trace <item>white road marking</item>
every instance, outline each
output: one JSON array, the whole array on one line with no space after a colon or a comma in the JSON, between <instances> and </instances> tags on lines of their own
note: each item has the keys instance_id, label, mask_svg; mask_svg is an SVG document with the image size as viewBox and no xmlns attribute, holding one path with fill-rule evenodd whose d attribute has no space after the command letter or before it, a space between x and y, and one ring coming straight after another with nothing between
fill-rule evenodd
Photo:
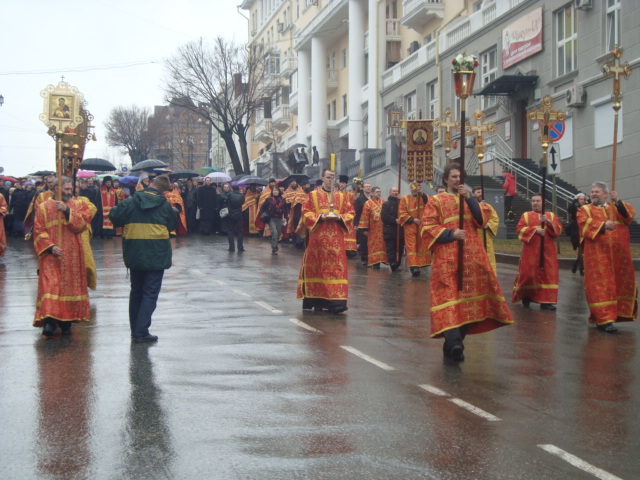
<instances>
[{"instance_id":1,"label":"white road marking","mask_svg":"<svg viewBox=\"0 0 640 480\"><path fill-rule=\"evenodd\" d=\"M340 346L345 350L350 352L366 361L371 363L383 369L388 371L395 370L394 368L367 355L351 346Z\"/></svg>"},{"instance_id":2,"label":"white road marking","mask_svg":"<svg viewBox=\"0 0 640 480\"><path fill-rule=\"evenodd\" d=\"M575 456L551 444L541 444L537 446L553 455L557 456L572 465L602 480L622 480L621 478L611 474L590 464Z\"/></svg>"},{"instance_id":3,"label":"white road marking","mask_svg":"<svg viewBox=\"0 0 640 480\"><path fill-rule=\"evenodd\" d=\"M325 333L315 328L314 328L299 320L294 318L290 318L289 321L301 327L314 333L323 334Z\"/></svg>"},{"instance_id":4,"label":"white road marking","mask_svg":"<svg viewBox=\"0 0 640 480\"><path fill-rule=\"evenodd\" d=\"M452 398L448 400L459 406L480 417L492 422L501 421L501 419L465 401L458 398Z\"/></svg>"},{"instance_id":5,"label":"white road marking","mask_svg":"<svg viewBox=\"0 0 640 480\"><path fill-rule=\"evenodd\" d=\"M222 286L222 285L226 285L226 282L220 280L212 279L211 282Z\"/></svg>"},{"instance_id":6,"label":"white road marking","mask_svg":"<svg viewBox=\"0 0 640 480\"><path fill-rule=\"evenodd\" d=\"M489 421L501 421L501 419L465 401L458 398L452 397L446 392L438 388L428 384L422 384L424 385L419 385L419 387L435 395L443 397L451 397L447 399L453 403L464 409Z\"/></svg>"},{"instance_id":7,"label":"white road marking","mask_svg":"<svg viewBox=\"0 0 640 480\"><path fill-rule=\"evenodd\" d=\"M251 296L247 293L237 289L231 289L231 291L239 295L246 296L244 297L249 297Z\"/></svg>"},{"instance_id":8,"label":"white road marking","mask_svg":"<svg viewBox=\"0 0 640 480\"><path fill-rule=\"evenodd\" d=\"M444 391L433 386L426 384L422 384L424 385L419 385L419 387L429 392L438 396L448 397L450 395Z\"/></svg>"},{"instance_id":9,"label":"white road marking","mask_svg":"<svg viewBox=\"0 0 640 480\"><path fill-rule=\"evenodd\" d=\"M273 313L281 313L283 312L273 307L262 301L254 301L256 304L268 310Z\"/></svg>"}]
</instances>

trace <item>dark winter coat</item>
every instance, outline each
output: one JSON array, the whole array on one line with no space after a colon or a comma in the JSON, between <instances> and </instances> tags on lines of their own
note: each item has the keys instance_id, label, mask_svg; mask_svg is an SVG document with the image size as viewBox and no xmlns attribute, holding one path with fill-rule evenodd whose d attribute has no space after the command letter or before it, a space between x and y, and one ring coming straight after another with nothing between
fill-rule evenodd
<instances>
[{"instance_id":1,"label":"dark winter coat","mask_svg":"<svg viewBox=\"0 0 640 480\"><path fill-rule=\"evenodd\" d=\"M169 233L177 228L177 215L161 192L153 188L148 188L112 208L108 216L115 227L123 227L123 254L126 267L135 270L159 270L171 268L172 260L172 250Z\"/></svg>"}]
</instances>

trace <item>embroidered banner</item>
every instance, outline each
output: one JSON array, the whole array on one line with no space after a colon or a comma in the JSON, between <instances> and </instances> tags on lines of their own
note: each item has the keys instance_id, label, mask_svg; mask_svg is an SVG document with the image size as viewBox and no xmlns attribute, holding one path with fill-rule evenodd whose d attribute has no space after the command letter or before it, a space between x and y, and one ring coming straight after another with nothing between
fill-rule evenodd
<instances>
[{"instance_id":1,"label":"embroidered banner","mask_svg":"<svg viewBox=\"0 0 640 480\"><path fill-rule=\"evenodd\" d=\"M407 122L407 180L411 182L415 181L419 183L433 180L433 120L413 120Z\"/></svg>"}]
</instances>

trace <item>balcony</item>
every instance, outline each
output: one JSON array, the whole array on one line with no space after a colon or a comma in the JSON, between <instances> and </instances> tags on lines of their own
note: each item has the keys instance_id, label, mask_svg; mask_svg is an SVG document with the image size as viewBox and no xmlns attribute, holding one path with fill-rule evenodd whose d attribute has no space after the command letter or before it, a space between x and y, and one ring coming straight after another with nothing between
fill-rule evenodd
<instances>
[{"instance_id":1,"label":"balcony","mask_svg":"<svg viewBox=\"0 0 640 480\"><path fill-rule=\"evenodd\" d=\"M270 96L282 83L282 79L279 73L265 73L263 81L263 91L266 96Z\"/></svg>"},{"instance_id":2,"label":"balcony","mask_svg":"<svg viewBox=\"0 0 640 480\"><path fill-rule=\"evenodd\" d=\"M280 65L280 73L283 77L288 79L289 75L291 75L297 68L297 56L284 56Z\"/></svg>"},{"instance_id":3,"label":"balcony","mask_svg":"<svg viewBox=\"0 0 640 480\"><path fill-rule=\"evenodd\" d=\"M386 19L386 41L398 42L402 41L402 36L400 27L401 25L400 20L396 19Z\"/></svg>"},{"instance_id":4,"label":"balcony","mask_svg":"<svg viewBox=\"0 0 640 480\"><path fill-rule=\"evenodd\" d=\"M403 7L404 15L401 20L402 25L417 31L421 32L425 24L434 19L444 19L444 0L403 0Z\"/></svg>"},{"instance_id":5,"label":"balcony","mask_svg":"<svg viewBox=\"0 0 640 480\"><path fill-rule=\"evenodd\" d=\"M328 91L332 91L338 88L338 69L336 68L331 68L327 69L327 89Z\"/></svg>"},{"instance_id":6,"label":"balcony","mask_svg":"<svg viewBox=\"0 0 640 480\"><path fill-rule=\"evenodd\" d=\"M272 119L268 118L256 118L255 130L253 140L256 142L265 143L269 143L272 139L273 134Z\"/></svg>"},{"instance_id":7,"label":"balcony","mask_svg":"<svg viewBox=\"0 0 640 480\"><path fill-rule=\"evenodd\" d=\"M292 123L290 113L289 104L280 104L273 109L272 114L272 123L273 127L279 130L285 130L290 127Z\"/></svg>"},{"instance_id":8,"label":"balcony","mask_svg":"<svg viewBox=\"0 0 640 480\"><path fill-rule=\"evenodd\" d=\"M289 94L289 109L291 114L297 114L298 110L298 90L294 90L296 91L291 91Z\"/></svg>"}]
</instances>

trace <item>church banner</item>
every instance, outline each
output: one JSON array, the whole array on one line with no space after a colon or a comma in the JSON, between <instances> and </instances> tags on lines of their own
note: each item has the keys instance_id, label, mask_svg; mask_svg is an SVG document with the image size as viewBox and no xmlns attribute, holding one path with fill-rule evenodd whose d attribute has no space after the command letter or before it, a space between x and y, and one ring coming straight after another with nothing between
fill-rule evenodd
<instances>
[{"instance_id":1,"label":"church banner","mask_svg":"<svg viewBox=\"0 0 640 480\"><path fill-rule=\"evenodd\" d=\"M433 120L413 120L407 122L407 180L411 182L415 181L419 183L433 180Z\"/></svg>"}]
</instances>

